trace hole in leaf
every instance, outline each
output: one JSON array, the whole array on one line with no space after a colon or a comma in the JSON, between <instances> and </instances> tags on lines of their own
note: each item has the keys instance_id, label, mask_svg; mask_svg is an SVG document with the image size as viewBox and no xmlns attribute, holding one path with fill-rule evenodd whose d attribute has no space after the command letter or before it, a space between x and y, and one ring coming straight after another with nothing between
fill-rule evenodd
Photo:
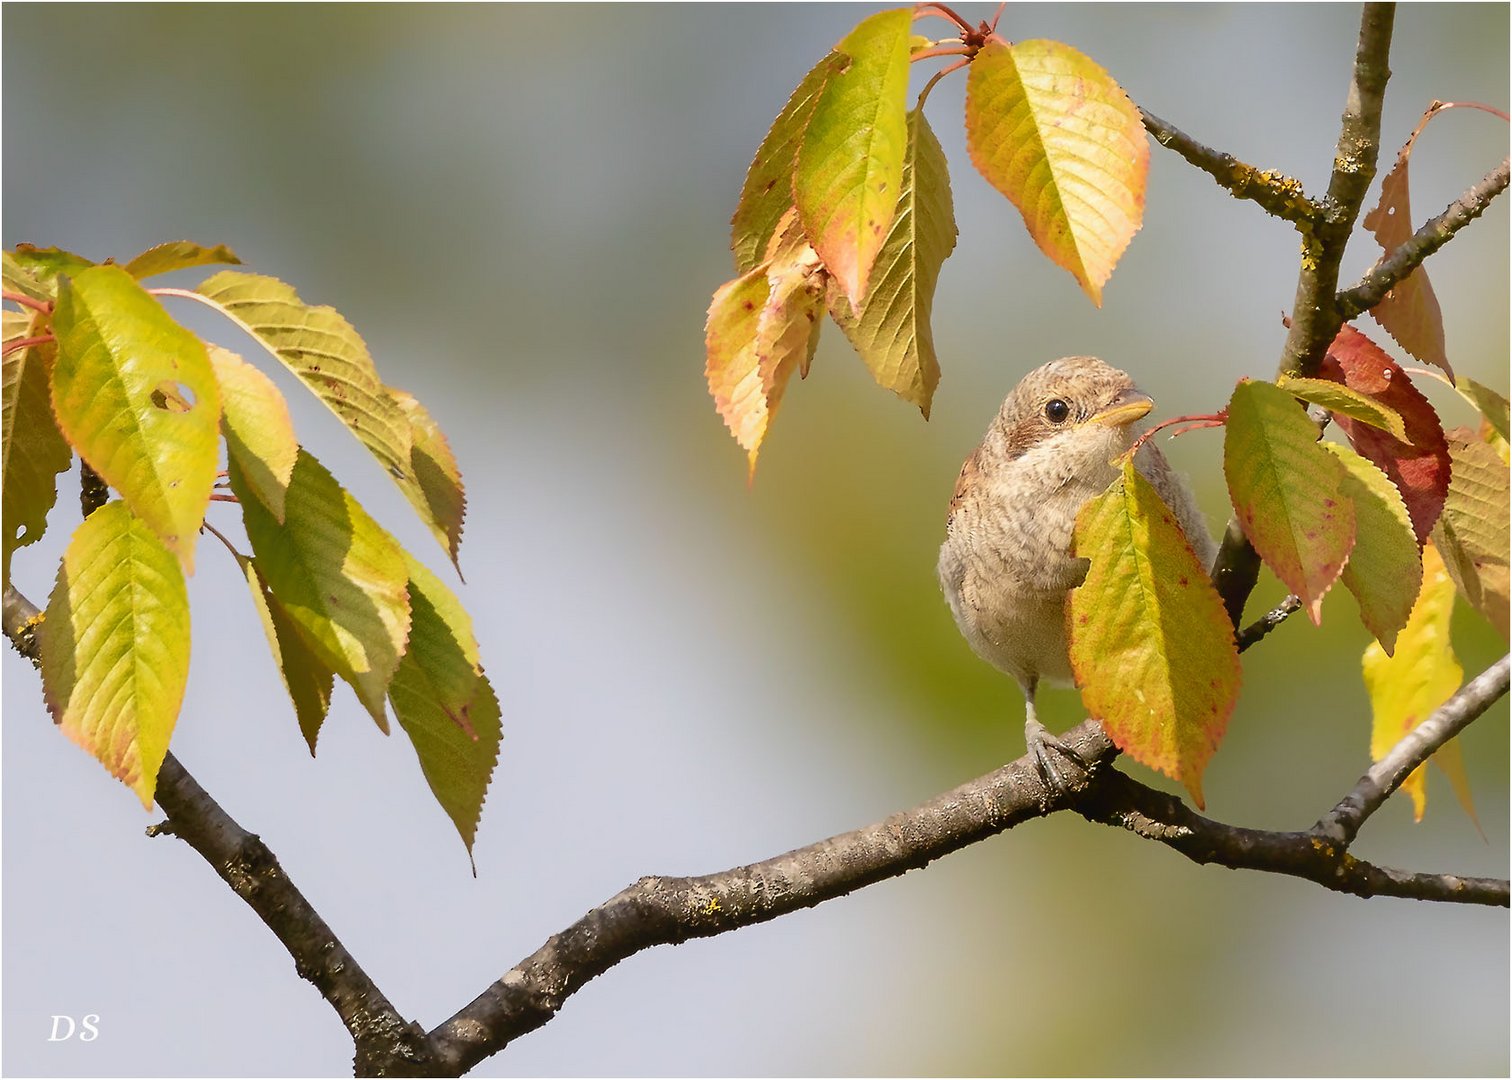
<instances>
[{"instance_id":1,"label":"hole in leaf","mask_svg":"<svg viewBox=\"0 0 1512 1080\"><path fill-rule=\"evenodd\" d=\"M169 380L164 380L151 392L150 399L154 407L172 412L183 413L190 411L195 403L194 395L186 385Z\"/></svg>"},{"instance_id":2,"label":"hole in leaf","mask_svg":"<svg viewBox=\"0 0 1512 1080\"><path fill-rule=\"evenodd\" d=\"M25 543L30 530L26 524L18 525L15 531L14 538L17 543Z\"/></svg>"}]
</instances>

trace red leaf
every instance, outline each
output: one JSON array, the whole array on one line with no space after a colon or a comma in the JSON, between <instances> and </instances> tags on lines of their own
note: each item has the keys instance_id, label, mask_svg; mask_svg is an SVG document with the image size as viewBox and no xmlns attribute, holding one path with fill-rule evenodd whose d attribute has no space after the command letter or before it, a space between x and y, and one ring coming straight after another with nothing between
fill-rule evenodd
<instances>
[{"instance_id":1,"label":"red leaf","mask_svg":"<svg viewBox=\"0 0 1512 1080\"><path fill-rule=\"evenodd\" d=\"M1378 466L1398 488L1411 517L1419 546L1426 540L1442 511L1449 486L1451 467L1447 442L1435 410L1402 368L1365 335L1346 324L1330 347L1318 374L1378 400L1402 416L1408 436L1406 443L1381 430L1337 414L1333 418L1357 452Z\"/></svg>"}]
</instances>

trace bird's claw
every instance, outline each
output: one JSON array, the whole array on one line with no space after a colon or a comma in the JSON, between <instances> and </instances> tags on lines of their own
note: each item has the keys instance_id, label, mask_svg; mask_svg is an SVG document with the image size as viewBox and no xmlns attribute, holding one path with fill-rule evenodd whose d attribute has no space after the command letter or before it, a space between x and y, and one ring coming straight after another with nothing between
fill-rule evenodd
<instances>
[{"instance_id":1,"label":"bird's claw","mask_svg":"<svg viewBox=\"0 0 1512 1080\"><path fill-rule=\"evenodd\" d=\"M1085 788L1090 775L1090 766L1080 754L1050 732L1034 718L1028 718L1025 724L1026 745L1036 764L1037 769L1055 798L1062 799L1075 795Z\"/></svg>"}]
</instances>

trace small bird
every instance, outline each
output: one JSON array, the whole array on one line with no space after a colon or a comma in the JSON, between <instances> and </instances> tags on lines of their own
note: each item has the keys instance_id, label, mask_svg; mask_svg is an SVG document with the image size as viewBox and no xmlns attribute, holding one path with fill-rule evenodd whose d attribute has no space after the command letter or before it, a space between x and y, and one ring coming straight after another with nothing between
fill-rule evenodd
<instances>
[{"instance_id":1,"label":"small bird","mask_svg":"<svg viewBox=\"0 0 1512 1080\"><path fill-rule=\"evenodd\" d=\"M964 462L950 502L938 571L944 594L961 632L978 655L1017 680L1026 698L1025 742L1051 788L1065 791L1069 780L1056 755L1080 769L1081 760L1037 720L1034 694L1041 680L1063 685L1072 683L1065 615L1068 593L1084 579L1088 562L1070 553L1075 521L1085 502L1106 490L1118 473L1117 459L1131 447L1154 403L1127 374L1091 356L1058 359L1030 372L1007 396L983 439ZM1202 564L1210 567L1217 550L1190 490L1155 445L1146 441L1137 454L1136 467L1170 507Z\"/></svg>"}]
</instances>

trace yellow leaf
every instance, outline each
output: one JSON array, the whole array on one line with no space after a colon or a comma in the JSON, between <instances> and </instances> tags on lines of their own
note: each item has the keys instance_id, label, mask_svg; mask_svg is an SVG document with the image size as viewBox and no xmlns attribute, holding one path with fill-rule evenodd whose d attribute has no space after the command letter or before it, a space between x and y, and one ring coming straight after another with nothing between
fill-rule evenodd
<instances>
[{"instance_id":1,"label":"yellow leaf","mask_svg":"<svg viewBox=\"0 0 1512 1080\"><path fill-rule=\"evenodd\" d=\"M1389 657L1377 642L1367 646L1362 661L1364 680L1371 700L1373 719L1371 743L1372 760L1380 760L1405 736L1450 698L1461 685L1463 671L1454 654L1450 639L1450 620L1456 591L1437 549L1430 542L1423 550L1423 585L1404 629L1397 635L1395 653ZM1400 788L1413 802L1415 819L1421 820L1426 806L1425 769L1419 766Z\"/></svg>"},{"instance_id":2,"label":"yellow leaf","mask_svg":"<svg viewBox=\"0 0 1512 1080\"><path fill-rule=\"evenodd\" d=\"M1019 209L1031 236L1044 254L1074 276L1096 305L1101 305L1101 290L1142 221L1150 150L1138 110L1108 73L1084 54L1057 41L1033 40L1009 45L993 37L976 55L968 70L966 112L967 147L978 171Z\"/></svg>"},{"instance_id":3,"label":"yellow leaf","mask_svg":"<svg viewBox=\"0 0 1512 1080\"><path fill-rule=\"evenodd\" d=\"M147 809L152 807L157 776L167 751L187 681L190 650L190 622L187 592L181 567L156 534L121 501L111 501L98 509L77 528L65 553L39 634L43 680L49 708L65 735L98 758L111 773L135 791Z\"/></svg>"},{"instance_id":4,"label":"yellow leaf","mask_svg":"<svg viewBox=\"0 0 1512 1080\"><path fill-rule=\"evenodd\" d=\"M1116 744L1135 760L1182 781L1200 809L1204 804L1201 774L1222 737L1238 695L1241 673L1232 627L1221 600L1169 508L1129 459L1112 487L1083 507L1076 524L1075 551L1090 561L1087 578L1069 597L1068 618L1071 663L1087 710L1101 721Z\"/></svg>"}]
</instances>

